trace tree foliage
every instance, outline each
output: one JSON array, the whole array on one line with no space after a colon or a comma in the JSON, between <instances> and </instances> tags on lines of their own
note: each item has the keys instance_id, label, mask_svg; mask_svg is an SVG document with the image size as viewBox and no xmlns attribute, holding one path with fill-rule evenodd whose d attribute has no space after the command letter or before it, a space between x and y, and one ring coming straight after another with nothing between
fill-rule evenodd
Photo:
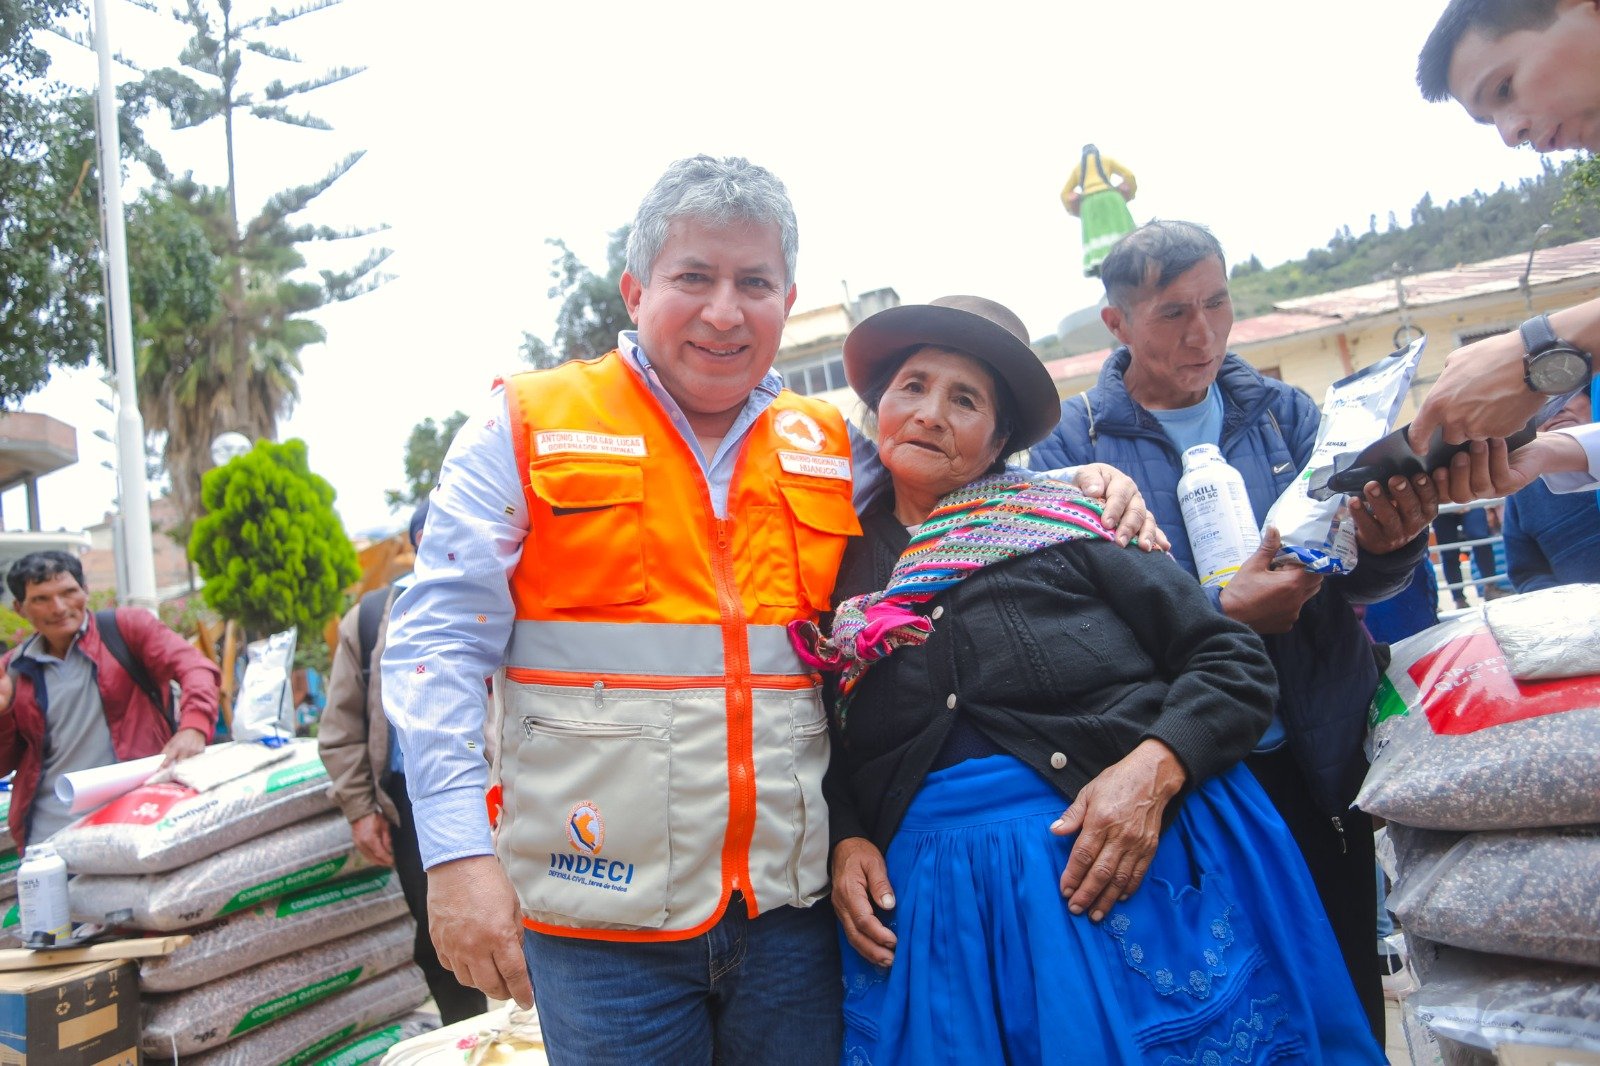
<instances>
[{"instance_id":1,"label":"tree foliage","mask_svg":"<svg viewBox=\"0 0 1600 1066\"><path fill-rule=\"evenodd\" d=\"M211 466L210 443L218 433L233 429L259 440L275 435L277 417L291 409L298 396L301 349L325 339L323 328L305 314L324 303L321 286L295 277L304 260L284 227L262 228L249 233L238 257L228 252L230 228L225 190L198 184L186 176L143 194L130 212L130 274L137 340L140 408L148 428L165 432L163 459L169 475L170 491L184 522L199 517L201 476ZM243 267L245 279L246 364L239 367L231 341L234 328L227 311L229 279L235 264Z\"/></svg>"},{"instance_id":2,"label":"tree foliage","mask_svg":"<svg viewBox=\"0 0 1600 1066\"><path fill-rule=\"evenodd\" d=\"M78 0L0 0L0 406L14 405L46 383L52 365L83 366L101 354L105 329L99 249L98 175L93 97L69 92L48 80L49 56L32 43L32 31L46 29L79 10ZM159 159L146 147L135 121L144 114L137 101L124 98L118 121L124 157L144 160L158 176L162 172Z\"/></svg>"},{"instance_id":3,"label":"tree foliage","mask_svg":"<svg viewBox=\"0 0 1600 1066\"><path fill-rule=\"evenodd\" d=\"M174 67L149 71L137 88L144 99L164 107L176 129L222 120L226 187L208 187L185 177L165 183L141 200L129 244L147 245L135 254L136 328L141 346L141 406L148 430L165 433L164 458L181 515L197 518L200 477L210 466L209 442L220 432L233 429L256 439L271 439L297 399L301 350L326 336L309 314L326 304L360 296L389 280L379 269L391 250L379 247L344 271L322 270L316 280L303 278L302 243L370 236L386 227L344 229L295 221L297 217L363 158L362 151L348 154L319 179L274 193L253 217L240 222L234 142L246 117L316 130L329 130L327 121L290 107L297 97L356 76L364 69L340 66L290 84L275 78L258 90L247 88L242 76L248 63L299 64L299 56L268 39L272 30L301 17L335 6L343 0L316 0L290 10L243 18L231 0L190 0L173 15L192 32ZM170 270L161 263L175 242L197 253ZM207 264L192 243L203 234L211 259ZM162 283L176 275L185 284L176 297Z\"/></svg>"},{"instance_id":4,"label":"tree foliage","mask_svg":"<svg viewBox=\"0 0 1600 1066\"><path fill-rule=\"evenodd\" d=\"M1542 174L1490 193L1477 192L1440 206L1426 193L1411 212L1410 224L1402 227L1391 213L1386 228L1380 230L1374 215L1366 232L1357 235L1347 226L1341 227L1324 248L1310 250L1304 258L1263 270L1254 255L1234 265L1230 288L1239 317L1263 313L1280 301L1368 283L1393 272L1420 273L1517 253L1526 253L1540 224L1553 227L1540 243L1545 247L1600 235L1600 176L1592 158L1583 162L1543 163Z\"/></svg>"},{"instance_id":5,"label":"tree foliage","mask_svg":"<svg viewBox=\"0 0 1600 1066\"><path fill-rule=\"evenodd\" d=\"M615 348L619 332L631 327L631 320L620 292L620 279L626 267L626 247L631 224L609 234L606 275L597 275L559 239L546 240L559 253L553 261L550 275L555 282L547 291L548 298L561 301L553 341L547 342L526 331L520 353L536 367L552 367L568 360L594 358Z\"/></svg>"},{"instance_id":6,"label":"tree foliage","mask_svg":"<svg viewBox=\"0 0 1600 1066\"><path fill-rule=\"evenodd\" d=\"M206 514L195 523L188 550L205 583L203 593L206 603L223 615L238 621L252 634L274 633L293 627L309 633L324 625L343 605L343 590L361 576L356 554L333 507L335 492L326 480L310 471L304 442L296 438L280 444L259 440L251 451L206 474L201 485Z\"/></svg>"},{"instance_id":7,"label":"tree foliage","mask_svg":"<svg viewBox=\"0 0 1600 1066\"><path fill-rule=\"evenodd\" d=\"M458 410L438 424L431 418L426 418L414 427L406 443L404 460L407 485L403 490L386 490L386 501L391 510L420 503L437 484L440 470L449 446L468 417L465 412Z\"/></svg>"}]
</instances>

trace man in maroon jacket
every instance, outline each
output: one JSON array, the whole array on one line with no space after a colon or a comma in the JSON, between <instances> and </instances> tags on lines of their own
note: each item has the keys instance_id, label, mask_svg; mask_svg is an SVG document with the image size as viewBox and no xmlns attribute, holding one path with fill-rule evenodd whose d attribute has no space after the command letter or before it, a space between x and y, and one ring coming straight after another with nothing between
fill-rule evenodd
<instances>
[{"instance_id":1,"label":"man in maroon jacket","mask_svg":"<svg viewBox=\"0 0 1600 1066\"><path fill-rule=\"evenodd\" d=\"M87 606L87 593L80 561L70 553L47 551L27 555L11 566L6 580L15 598L15 607L37 631L6 657L0 677L0 775L15 771L8 827L19 846L45 839L74 819L56 796L56 781L67 772L163 753L168 762L198 754L212 738L221 676L217 667L152 614L138 609L118 609L116 626L134 660L141 664L158 693L167 693L175 680L182 691L176 732L163 707L158 707L109 651Z\"/></svg>"}]
</instances>

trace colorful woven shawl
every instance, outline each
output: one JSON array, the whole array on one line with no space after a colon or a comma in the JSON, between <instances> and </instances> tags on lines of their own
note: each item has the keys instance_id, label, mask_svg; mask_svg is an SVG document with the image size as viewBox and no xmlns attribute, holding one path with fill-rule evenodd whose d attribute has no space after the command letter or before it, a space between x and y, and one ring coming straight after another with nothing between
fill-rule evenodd
<instances>
[{"instance_id":1,"label":"colorful woven shawl","mask_svg":"<svg viewBox=\"0 0 1600 1066\"><path fill-rule=\"evenodd\" d=\"M1014 470L985 476L942 498L913 536L891 574L886 589L846 599L835 611L831 635L824 638L816 624L805 620L789 624L791 640L801 658L815 670L842 671L837 711L842 726L853 694L868 666L902 646L923 644L933 629L933 620L916 609L980 569L1072 539L1113 539L1101 522L1102 506L1067 483Z\"/></svg>"}]
</instances>

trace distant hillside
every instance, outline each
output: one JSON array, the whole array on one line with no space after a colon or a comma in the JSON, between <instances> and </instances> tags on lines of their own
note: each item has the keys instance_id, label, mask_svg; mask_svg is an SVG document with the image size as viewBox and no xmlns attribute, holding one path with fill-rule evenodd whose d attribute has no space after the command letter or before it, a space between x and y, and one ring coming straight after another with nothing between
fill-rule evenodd
<instances>
[{"instance_id":1,"label":"distant hillside","mask_svg":"<svg viewBox=\"0 0 1600 1066\"><path fill-rule=\"evenodd\" d=\"M1392 212L1381 230L1377 216L1371 216L1367 231L1358 235L1347 225L1335 233L1325 248L1310 250L1304 258L1266 269L1254 255L1232 266L1230 286L1237 318L1263 314L1278 301L1360 285L1391 274L1396 265L1408 275L1527 251L1540 224L1549 223L1553 229L1539 242L1542 248L1600 235L1600 192L1595 183L1600 164L1592 158L1555 165L1546 159L1541 175L1491 193L1477 192L1439 207L1425 194L1411 212L1410 224L1402 226Z\"/></svg>"}]
</instances>

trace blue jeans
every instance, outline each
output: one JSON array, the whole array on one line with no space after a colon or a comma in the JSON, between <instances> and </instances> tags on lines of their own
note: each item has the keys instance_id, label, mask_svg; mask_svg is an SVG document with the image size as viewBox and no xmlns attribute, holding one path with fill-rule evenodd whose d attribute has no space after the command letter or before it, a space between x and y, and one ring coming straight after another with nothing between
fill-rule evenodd
<instances>
[{"instance_id":1,"label":"blue jeans","mask_svg":"<svg viewBox=\"0 0 1600 1066\"><path fill-rule=\"evenodd\" d=\"M721 920L702 936L675 942L619 943L524 932L524 949L551 1064L565 1064L742 1063L793 1066L837 1064L842 1046L842 989L834 913L826 900L806 910L783 906L751 919L737 894Z\"/></svg>"}]
</instances>

